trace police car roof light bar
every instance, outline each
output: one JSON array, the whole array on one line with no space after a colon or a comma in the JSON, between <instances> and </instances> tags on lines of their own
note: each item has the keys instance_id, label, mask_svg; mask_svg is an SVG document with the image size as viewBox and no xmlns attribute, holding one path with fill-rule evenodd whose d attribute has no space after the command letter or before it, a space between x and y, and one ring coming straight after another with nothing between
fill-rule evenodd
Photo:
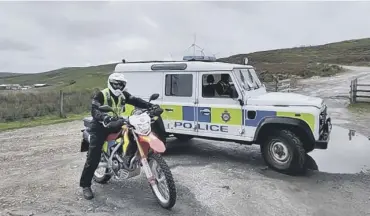
<instances>
[{"instance_id":1,"label":"police car roof light bar","mask_svg":"<svg viewBox=\"0 0 370 216\"><path fill-rule=\"evenodd\" d=\"M122 59L122 63L126 64L133 63L158 63L175 62L184 62L193 61L210 62L216 62L217 59L215 57L209 56L185 56L184 55L183 60L154 60L140 61L136 61L128 62L124 59Z\"/></svg>"}]
</instances>

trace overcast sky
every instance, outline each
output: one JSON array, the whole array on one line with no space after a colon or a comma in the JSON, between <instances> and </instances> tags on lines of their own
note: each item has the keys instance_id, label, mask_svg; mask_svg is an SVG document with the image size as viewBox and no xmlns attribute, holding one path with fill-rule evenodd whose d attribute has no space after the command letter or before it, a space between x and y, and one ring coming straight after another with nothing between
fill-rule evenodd
<instances>
[{"instance_id":1,"label":"overcast sky","mask_svg":"<svg viewBox=\"0 0 370 216\"><path fill-rule=\"evenodd\" d=\"M41 72L62 67L94 65L120 61L123 57L129 61L137 60L168 59L171 55L175 59L192 52L184 52L193 42L194 33L197 34L197 44L203 48L206 55L216 54L216 57L223 57L235 54L295 46L320 44L348 39L370 37L370 2L159 2L4 2L0 2L0 72Z\"/></svg>"}]
</instances>

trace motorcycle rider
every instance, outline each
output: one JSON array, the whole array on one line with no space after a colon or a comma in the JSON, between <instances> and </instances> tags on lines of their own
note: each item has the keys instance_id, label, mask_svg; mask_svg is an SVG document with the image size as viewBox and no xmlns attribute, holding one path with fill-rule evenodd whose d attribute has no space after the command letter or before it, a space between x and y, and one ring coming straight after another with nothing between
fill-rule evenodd
<instances>
[{"instance_id":1,"label":"motorcycle rider","mask_svg":"<svg viewBox=\"0 0 370 216\"><path fill-rule=\"evenodd\" d=\"M140 98L135 97L125 90L127 81L122 73L112 73L108 78L108 87L99 92L96 93L92 100L91 113L93 119L91 124L90 137L90 143L86 161L84 167L80 180L80 185L83 189L84 198L89 200L94 197L91 187L91 182L95 171L100 161L102 149L102 145L103 145L107 136L111 133L118 132L124 123L124 120L115 119L106 113L100 111L98 108L103 105L109 105L116 111L119 116L124 110L126 103L141 108L149 108L154 106L154 105ZM124 166L128 166L131 158L134 153L128 149L127 154L123 159L124 161Z\"/></svg>"}]
</instances>

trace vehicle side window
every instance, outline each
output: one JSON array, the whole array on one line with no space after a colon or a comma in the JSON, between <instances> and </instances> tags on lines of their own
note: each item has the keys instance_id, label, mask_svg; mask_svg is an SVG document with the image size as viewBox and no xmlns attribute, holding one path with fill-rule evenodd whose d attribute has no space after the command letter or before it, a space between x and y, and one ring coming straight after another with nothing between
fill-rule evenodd
<instances>
[{"instance_id":1,"label":"vehicle side window","mask_svg":"<svg viewBox=\"0 0 370 216\"><path fill-rule=\"evenodd\" d=\"M231 93L235 88L231 78L229 74L227 73L221 73L217 74L213 73L211 74L203 74L202 79L202 97L207 98L230 98Z\"/></svg>"},{"instance_id":2,"label":"vehicle side window","mask_svg":"<svg viewBox=\"0 0 370 216\"><path fill-rule=\"evenodd\" d=\"M165 95L168 96L189 97L191 97L193 92L192 93L193 87L193 75L191 74L166 74L165 79Z\"/></svg>"}]
</instances>

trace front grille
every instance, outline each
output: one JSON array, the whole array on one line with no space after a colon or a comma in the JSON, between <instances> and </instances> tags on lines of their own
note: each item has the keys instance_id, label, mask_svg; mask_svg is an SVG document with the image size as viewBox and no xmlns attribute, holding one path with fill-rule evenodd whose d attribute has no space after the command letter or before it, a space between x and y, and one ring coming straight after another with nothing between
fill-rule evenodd
<instances>
[{"instance_id":1,"label":"front grille","mask_svg":"<svg viewBox=\"0 0 370 216\"><path fill-rule=\"evenodd\" d=\"M320 113L319 118L319 128L321 133L321 129L322 130L325 123L325 122L327 115L327 107L325 104L324 107Z\"/></svg>"}]
</instances>

